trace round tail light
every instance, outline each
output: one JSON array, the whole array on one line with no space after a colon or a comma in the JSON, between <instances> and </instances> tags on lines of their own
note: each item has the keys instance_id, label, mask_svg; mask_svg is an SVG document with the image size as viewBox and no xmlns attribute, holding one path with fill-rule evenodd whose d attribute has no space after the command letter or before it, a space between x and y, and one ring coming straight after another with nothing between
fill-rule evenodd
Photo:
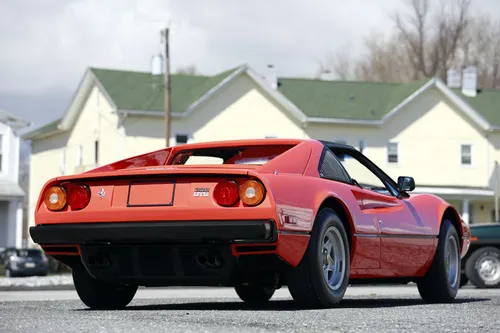
<instances>
[{"instance_id":1,"label":"round tail light","mask_svg":"<svg viewBox=\"0 0 500 333\"><path fill-rule=\"evenodd\" d=\"M264 186L260 182L253 180L248 180L241 185L239 191L239 196L244 204L251 206L259 205L263 200L265 195L265 190Z\"/></svg>"},{"instance_id":2,"label":"round tail light","mask_svg":"<svg viewBox=\"0 0 500 333\"><path fill-rule=\"evenodd\" d=\"M65 188L61 186L52 186L45 191L44 198L44 202L48 210L57 211L62 209L66 206L67 200L67 194Z\"/></svg>"},{"instance_id":3,"label":"round tail light","mask_svg":"<svg viewBox=\"0 0 500 333\"><path fill-rule=\"evenodd\" d=\"M213 194L214 199L216 203L222 206L232 206L238 201L239 197L239 190L237 182L226 180L222 180L215 186Z\"/></svg>"},{"instance_id":4,"label":"round tail light","mask_svg":"<svg viewBox=\"0 0 500 333\"><path fill-rule=\"evenodd\" d=\"M90 200L91 195L88 186L84 185L75 185L77 184L68 186L68 197L67 201L72 210L80 210L86 207Z\"/></svg>"}]
</instances>

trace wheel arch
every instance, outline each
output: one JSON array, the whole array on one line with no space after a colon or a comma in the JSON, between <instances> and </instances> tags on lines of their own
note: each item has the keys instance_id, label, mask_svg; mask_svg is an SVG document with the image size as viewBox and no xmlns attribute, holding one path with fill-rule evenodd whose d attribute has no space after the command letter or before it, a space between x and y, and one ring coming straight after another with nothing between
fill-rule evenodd
<instances>
[{"instance_id":1,"label":"wheel arch","mask_svg":"<svg viewBox=\"0 0 500 333\"><path fill-rule=\"evenodd\" d=\"M464 232L461 223L462 220L458 212L453 206L449 205L446 207L444 207L444 209L439 220L439 227L441 227L441 223L446 219L451 221L451 222L455 228L460 238L464 237Z\"/></svg>"},{"instance_id":2,"label":"wheel arch","mask_svg":"<svg viewBox=\"0 0 500 333\"><path fill-rule=\"evenodd\" d=\"M317 210L318 214L321 209L326 208L330 208L338 215L346 229L346 232L348 237L349 247L352 252L353 240L354 223L353 218L346 204L339 198L331 194L322 200Z\"/></svg>"}]
</instances>

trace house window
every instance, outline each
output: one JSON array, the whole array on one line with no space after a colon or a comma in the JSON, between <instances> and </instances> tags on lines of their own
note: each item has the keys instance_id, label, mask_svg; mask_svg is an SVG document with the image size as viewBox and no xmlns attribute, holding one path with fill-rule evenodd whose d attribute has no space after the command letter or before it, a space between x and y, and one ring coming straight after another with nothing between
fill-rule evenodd
<instances>
[{"instance_id":1,"label":"house window","mask_svg":"<svg viewBox=\"0 0 500 333\"><path fill-rule=\"evenodd\" d=\"M2 172L2 168L3 154L3 136L4 135L0 134L0 172Z\"/></svg>"},{"instance_id":2,"label":"house window","mask_svg":"<svg viewBox=\"0 0 500 333\"><path fill-rule=\"evenodd\" d=\"M188 141L188 135L186 134L176 134L176 144L186 144Z\"/></svg>"},{"instance_id":3,"label":"house window","mask_svg":"<svg viewBox=\"0 0 500 333\"><path fill-rule=\"evenodd\" d=\"M467 144L463 144L462 146L461 144L461 164L464 165L471 165L472 160L471 159L471 145Z\"/></svg>"},{"instance_id":4,"label":"house window","mask_svg":"<svg viewBox=\"0 0 500 333\"><path fill-rule=\"evenodd\" d=\"M388 162L391 163L398 163L398 143L393 142L389 142L387 148L387 152Z\"/></svg>"},{"instance_id":5,"label":"house window","mask_svg":"<svg viewBox=\"0 0 500 333\"><path fill-rule=\"evenodd\" d=\"M79 166L83 165L83 146L81 145L78 146L77 164Z\"/></svg>"},{"instance_id":6,"label":"house window","mask_svg":"<svg viewBox=\"0 0 500 333\"><path fill-rule=\"evenodd\" d=\"M99 140L96 140L95 143L95 164L98 165L99 161Z\"/></svg>"}]
</instances>

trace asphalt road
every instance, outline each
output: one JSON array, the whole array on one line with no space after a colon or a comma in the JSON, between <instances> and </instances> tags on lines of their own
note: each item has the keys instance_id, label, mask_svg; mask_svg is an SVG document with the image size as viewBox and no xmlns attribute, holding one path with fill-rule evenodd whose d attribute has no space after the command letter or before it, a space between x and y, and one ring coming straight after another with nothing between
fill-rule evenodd
<instances>
[{"instance_id":1,"label":"asphalt road","mask_svg":"<svg viewBox=\"0 0 500 333\"><path fill-rule=\"evenodd\" d=\"M0 291L0 332L10 333L23 332L90 332L94 333L109 332L143 333L156 332L325 332L498 332L500 328L500 290L481 290L470 288L461 289L454 304L427 305L422 302L415 286L393 287L350 287L342 304L338 308L322 310L297 310L286 288L279 290L265 309L253 309L240 302L233 290L224 288L208 289L141 289L127 309L119 311L94 311L86 309L74 291Z\"/></svg>"}]
</instances>

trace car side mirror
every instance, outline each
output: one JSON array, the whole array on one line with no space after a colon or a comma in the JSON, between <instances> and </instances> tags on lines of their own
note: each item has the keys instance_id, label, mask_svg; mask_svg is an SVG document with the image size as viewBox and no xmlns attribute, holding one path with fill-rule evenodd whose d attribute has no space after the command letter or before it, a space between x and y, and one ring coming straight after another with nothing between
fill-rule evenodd
<instances>
[{"instance_id":1,"label":"car side mirror","mask_svg":"<svg viewBox=\"0 0 500 333\"><path fill-rule=\"evenodd\" d=\"M398 187L399 191L411 191L415 189L415 182L413 177L403 176L399 176L398 179Z\"/></svg>"}]
</instances>

